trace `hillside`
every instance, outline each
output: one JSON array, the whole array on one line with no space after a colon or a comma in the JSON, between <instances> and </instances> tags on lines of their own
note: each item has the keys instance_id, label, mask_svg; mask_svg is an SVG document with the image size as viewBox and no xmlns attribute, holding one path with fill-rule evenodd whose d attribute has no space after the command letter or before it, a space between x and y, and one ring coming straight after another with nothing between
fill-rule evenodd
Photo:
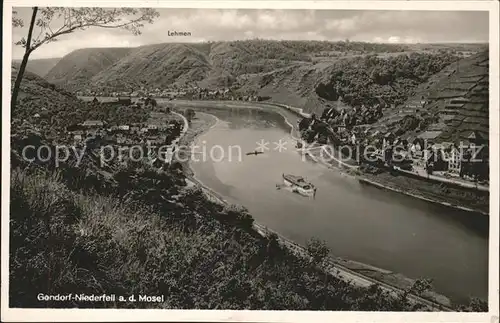
<instances>
[{"instance_id":1,"label":"hillside","mask_svg":"<svg viewBox=\"0 0 500 323\"><path fill-rule=\"evenodd\" d=\"M87 103L80 100L72 93L61 88L32 73L26 71L22 81L18 98L17 108L12 113L12 121L13 131L24 122L34 126L39 130L43 130L45 134L53 139L60 138L65 127L82 122L88 119L106 120L110 124L118 124L134 122L140 122L148 118L148 112L142 109L138 110L129 106L113 107ZM11 78L13 84L18 71L18 65L13 63Z\"/></svg>"},{"instance_id":2,"label":"hillside","mask_svg":"<svg viewBox=\"0 0 500 323\"><path fill-rule=\"evenodd\" d=\"M374 52L381 53L398 53L409 49L403 46L395 45L360 43L305 41L283 41L249 40L245 41L197 43L169 43L143 46L131 49L128 56L120 57L115 61L99 62L94 60L103 60L107 57L102 53L114 53L119 49L103 48L77 50L67 55L48 75L47 79L74 90L79 83L88 86L96 84L95 88L107 87L115 89L141 85L141 86L154 87L176 84L181 85L198 83L206 87L230 86L238 76L269 72L287 66L317 63L329 61L344 54L348 56ZM89 57L93 58L92 62L85 64ZM100 68L97 72L96 67Z\"/></svg>"},{"instance_id":3,"label":"hillside","mask_svg":"<svg viewBox=\"0 0 500 323\"><path fill-rule=\"evenodd\" d=\"M106 69L101 69L98 73L87 79L89 84L98 88L112 88L118 90L129 90L144 86L164 87L173 83L185 84L191 81L198 81L206 77L210 67L207 55L202 49L195 46L189 46L182 44L160 44L140 47L132 50L129 55L115 62Z\"/></svg>"},{"instance_id":4,"label":"hillside","mask_svg":"<svg viewBox=\"0 0 500 323\"><path fill-rule=\"evenodd\" d=\"M71 107L71 112L79 109L83 109L84 105L74 94L65 90L61 89L35 74L25 70L18 97L18 107L12 113L13 121L17 120L25 120L29 122L33 121L40 116L42 120L42 125L50 125L53 120L56 127L58 122L63 120L62 115L58 118L52 118L59 115L67 107ZM18 64L13 64L11 71L11 79L13 84L17 75L19 66Z\"/></svg>"},{"instance_id":5,"label":"hillside","mask_svg":"<svg viewBox=\"0 0 500 323\"><path fill-rule=\"evenodd\" d=\"M62 84L65 86L69 86L80 83L79 82L88 80L101 71L104 70L125 56L130 52L130 48L87 48L74 51L62 58L45 76L48 81L55 84Z\"/></svg>"},{"instance_id":6,"label":"hillside","mask_svg":"<svg viewBox=\"0 0 500 323\"><path fill-rule=\"evenodd\" d=\"M60 58L46 58L44 59L31 59L29 60L27 65L26 70L37 75L41 77L45 77L48 72L62 59ZM18 64L20 64L21 60L13 60L13 63Z\"/></svg>"},{"instance_id":7,"label":"hillside","mask_svg":"<svg viewBox=\"0 0 500 323\"><path fill-rule=\"evenodd\" d=\"M462 59L456 63L450 65L417 87L415 95L409 98L406 103L391 111L386 111L384 117L372 126L374 130L395 131L400 135L415 136L426 132L433 133L437 140L454 142L465 139L474 131L484 138L488 139L489 127L489 61L488 52L482 52L473 56ZM427 101L425 108L420 104L423 100Z\"/></svg>"},{"instance_id":8,"label":"hillside","mask_svg":"<svg viewBox=\"0 0 500 323\"><path fill-rule=\"evenodd\" d=\"M240 95L257 95L270 98L274 101L295 106L310 112L320 113L324 107L333 106L340 108L363 104L373 104L376 96L382 97L390 104L398 105L414 94L413 90L420 84L427 81L430 76L465 54L462 50L477 51L482 45L468 46L406 45L346 42L294 41L257 40L199 43L169 43L143 46L131 49L121 56L115 53L125 49L91 49L79 50L67 55L47 74L47 79L72 91L95 91L99 92L132 91L142 88L149 90L173 87L188 89L195 86L210 89L231 88ZM112 53L112 58L107 57Z\"/></svg>"}]
</instances>

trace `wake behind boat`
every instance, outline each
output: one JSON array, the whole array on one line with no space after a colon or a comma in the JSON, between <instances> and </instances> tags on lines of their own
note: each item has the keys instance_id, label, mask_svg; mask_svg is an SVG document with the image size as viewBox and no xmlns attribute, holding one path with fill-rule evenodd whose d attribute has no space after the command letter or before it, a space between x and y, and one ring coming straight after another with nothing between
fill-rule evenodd
<instances>
[{"instance_id":1,"label":"wake behind boat","mask_svg":"<svg viewBox=\"0 0 500 323\"><path fill-rule=\"evenodd\" d=\"M315 197L316 191L316 187L311 183L306 181L304 177L294 175L290 174L282 174L283 181L285 186L289 187L293 190L292 191L305 196L311 196Z\"/></svg>"}]
</instances>

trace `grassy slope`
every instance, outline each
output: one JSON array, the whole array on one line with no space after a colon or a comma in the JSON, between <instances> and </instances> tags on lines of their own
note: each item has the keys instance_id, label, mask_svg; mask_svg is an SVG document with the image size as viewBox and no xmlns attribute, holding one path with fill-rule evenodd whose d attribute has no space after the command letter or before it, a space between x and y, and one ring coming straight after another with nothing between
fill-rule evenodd
<instances>
[{"instance_id":1,"label":"grassy slope","mask_svg":"<svg viewBox=\"0 0 500 323\"><path fill-rule=\"evenodd\" d=\"M143 85L153 85L156 87L163 87L174 82L183 83L200 80L205 77L209 69L209 66L206 55L195 47L182 44L160 44L140 47L132 50L130 55L118 61L107 69L104 69L91 78L91 84L110 86L118 85L118 89L125 90L132 88L137 89Z\"/></svg>"}]
</instances>

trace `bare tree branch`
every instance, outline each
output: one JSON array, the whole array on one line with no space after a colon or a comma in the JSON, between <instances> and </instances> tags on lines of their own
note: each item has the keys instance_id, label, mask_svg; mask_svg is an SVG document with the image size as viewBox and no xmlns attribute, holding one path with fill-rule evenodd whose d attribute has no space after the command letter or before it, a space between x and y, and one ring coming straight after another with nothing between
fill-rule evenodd
<instances>
[{"instance_id":1,"label":"bare tree branch","mask_svg":"<svg viewBox=\"0 0 500 323\"><path fill-rule=\"evenodd\" d=\"M76 30L82 30L93 27L111 29L124 29L136 35L140 34L140 30L144 25L144 23L152 23L160 15L156 10L148 8L137 9L131 8L75 8L53 7L42 8L34 7L27 38L17 41L15 45L22 45L25 49L25 54L13 89L11 101L11 109L14 111L16 100L20 85L28 60L30 54L35 50L44 44L56 41L58 37L74 32ZM23 23L22 19L18 18L14 10L12 21L13 27L22 27ZM54 15L57 20L62 20L62 26L54 32L51 26L54 21ZM33 32L35 25L39 28L39 34L33 39ZM36 20L38 14L41 16Z\"/></svg>"}]
</instances>

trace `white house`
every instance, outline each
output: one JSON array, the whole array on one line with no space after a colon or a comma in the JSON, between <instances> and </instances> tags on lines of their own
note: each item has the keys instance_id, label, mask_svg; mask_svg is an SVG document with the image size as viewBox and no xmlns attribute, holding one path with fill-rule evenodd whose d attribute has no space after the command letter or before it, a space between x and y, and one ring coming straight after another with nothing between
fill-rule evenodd
<instances>
[{"instance_id":1,"label":"white house","mask_svg":"<svg viewBox=\"0 0 500 323\"><path fill-rule=\"evenodd\" d=\"M460 152L454 145L449 153L448 160L448 171L454 173L460 173L461 165L461 157L462 157Z\"/></svg>"},{"instance_id":2,"label":"white house","mask_svg":"<svg viewBox=\"0 0 500 323\"><path fill-rule=\"evenodd\" d=\"M351 144L354 145L356 144L356 136L353 132L351 138Z\"/></svg>"}]
</instances>

